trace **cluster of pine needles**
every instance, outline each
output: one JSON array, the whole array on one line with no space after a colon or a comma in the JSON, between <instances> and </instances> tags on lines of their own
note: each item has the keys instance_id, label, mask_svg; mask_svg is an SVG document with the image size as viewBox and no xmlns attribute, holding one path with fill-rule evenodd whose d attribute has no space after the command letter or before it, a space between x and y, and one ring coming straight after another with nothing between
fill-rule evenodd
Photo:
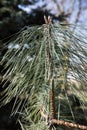
<instances>
[{"instance_id":1,"label":"cluster of pine needles","mask_svg":"<svg viewBox=\"0 0 87 130\"><path fill-rule=\"evenodd\" d=\"M46 24L38 26L28 27L23 28L22 30L13 37L5 44L5 49L7 46L7 51L3 57L0 64L4 66L4 71L3 78L2 82L4 82L3 87L2 85L3 90L1 93L0 106L4 105L11 101L13 98L15 99L11 114L12 115L18 114L19 117L18 120L22 129L25 130L64 130L65 128L70 129L80 129L87 130L87 126L86 126L85 122L87 122L86 116L87 106L87 98L86 94L87 90L87 28L82 25L57 24L52 24L49 18L45 20Z\"/></svg>"}]
</instances>

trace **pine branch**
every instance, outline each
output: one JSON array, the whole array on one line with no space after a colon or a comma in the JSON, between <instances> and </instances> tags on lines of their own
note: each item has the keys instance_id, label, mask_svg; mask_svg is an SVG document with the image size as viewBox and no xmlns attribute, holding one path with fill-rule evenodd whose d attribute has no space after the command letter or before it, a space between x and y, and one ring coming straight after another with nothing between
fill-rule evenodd
<instances>
[{"instance_id":1,"label":"pine branch","mask_svg":"<svg viewBox=\"0 0 87 130\"><path fill-rule=\"evenodd\" d=\"M51 121L53 124L62 125L67 127L76 128L83 130L87 130L87 126L77 124L73 123L67 122L60 120L52 119Z\"/></svg>"},{"instance_id":2,"label":"pine branch","mask_svg":"<svg viewBox=\"0 0 87 130\"><path fill-rule=\"evenodd\" d=\"M59 4L58 4L56 0L53 0L57 7L57 9L60 16L62 14L64 10L61 9ZM63 5L62 4L62 6L63 6Z\"/></svg>"},{"instance_id":3,"label":"pine branch","mask_svg":"<svg viewBox=\"0 0 87 130\"><path fill-rule=\"evenodd\" d=\"M4 91L0 94L2 94L2 99L0 100L0 104L3 105L9 102L12 98L16 98L13 108L14 113L20 112L18 113L23 113L24 122L30 122L29 127L33 126L33 122L38 126L38 122L42 123L40 119L40 115L45 118L48 122L48 124L57 124L72 127L79 128L83 129L83 126L76 124L62 121L58 120L61 115L63 119L71 120L75 119L81 119L85 118L84 115L80 117L75 117L77 116L72 107L72 103L70 103L67 92L67 88L72 93L78 97L82 104L86 104L86 94L82 93L81 92L80 88L87 92L86 83L87 76L86 74L87 70L85 65L87 64L87 51L86 47L87 43L87 28L82 26L77 26L75 31L73 33L72 31L75 25L53 24L52 25L50 17L44 17L46 24L41 26L28 27L21 31L14 39L9 42L8 50L0 63L4 65L6 72L3 76L4 86L3 84ZM77 89L75 85L74 86L72 82L71 83L72 79L79 82L83 86L81 86ZM38 110L42 103L47 113L46 115L43 111L41 107L39 113ZM61 87L64 82L64 94ZM82 29L86 31L82 33ZM58 115L57 119L54 117ZM8 86L5 85L9 82ZM74 95L73 98L74 101ZM55 89L55 94L54 92Z\"/></svg>"},{"instance_id":4,"label":"pine branch","mask_svg":"<svg viewBox=\"0 0 87 130\"><path fill-rule=\"evenodd\" d=\"M81 0L78 0L79 4L78 5L78 12L75 20L75 24L78 23L81 12Z\"/></svg>"},{"instance_id":5,"label":"pine branch","mask_svg":"<svg viewBox=\"0 0 87 130\"><path fill-rule=\"evenodd\" d=\"M64 126L73 128L77 128L83 130L87 130L87 126L82 125L68 122L64 121L51 118L49 118L49 123L50 121L51 125L55 125L55 124ZM48 116L43 112L42 108L40 108L40 112L41 116L47 120Z\"/></svg>"},{"instance_id":6,"label":"pine branch","mask_svg":"<svg viewBox=\"0 0 87 130\"><path fill-rule=\"evenodd\" d=\"M51 52L52 52L52 47L51 43L52 45L51 40L51 30L49 25L51 24L51 20L50 15L47 20L46 17L44 17L46 25L47 25L47 34L48 38L47 36L46 50L46 54L45 52L46 56L46 68L48 68L48 72L47 70L46 73L47 77L46 78L48 82L48 84L51 88L50 87L49 97L50 109L51 117L54 118L56 114L55 113L55 97L54 88L55 90L54 83L54 78L53 77L54 69L53 56Z\"/></svg>"}]
</instances>

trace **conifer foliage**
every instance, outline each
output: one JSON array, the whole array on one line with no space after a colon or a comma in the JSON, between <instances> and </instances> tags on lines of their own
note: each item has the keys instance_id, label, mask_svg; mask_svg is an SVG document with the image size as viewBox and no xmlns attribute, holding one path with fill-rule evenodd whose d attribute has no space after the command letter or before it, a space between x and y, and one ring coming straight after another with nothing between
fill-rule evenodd
<instances>
[{"instance_id":1,"label":"conifer foliage","mask_svg":"<svg viewBox=\"0 0 87 130\"><path fill-rule=\"evenodd\" d=\"M87 47L87 28L82 26L78 26L66 24L52 24L49 16L47 20L45 17L45 24L40 26L26 27L14 37L7 43L8 50L3 57L1 64L3 64L6 72L3 76L3 80L4 84L3 87L4 91L0 94L2 95L1 101L1 105L4 105L9 102L14 98L15 98L14 106L13 106L11 115L18 114L19 116L18 120L22 129L25 130L63 130L66 128L71 130L75 128L87 130L87 126L79 124L79 120L86 121L85 112L87 100L86 94L84 95L87 91ZM5 85L9 82L7 86ZM76 103L76 106L73 104ZM78 104L77 102L78 99ZM80 113L79 111L80 108Z\"/></svg>"}]
</instances>

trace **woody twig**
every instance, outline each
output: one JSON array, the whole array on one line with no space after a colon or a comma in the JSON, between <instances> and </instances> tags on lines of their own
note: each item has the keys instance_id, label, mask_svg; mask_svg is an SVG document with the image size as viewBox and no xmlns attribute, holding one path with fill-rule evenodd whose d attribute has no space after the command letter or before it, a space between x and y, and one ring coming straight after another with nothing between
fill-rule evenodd
<instances>
[{"instance_id":1,"label":"woody twig","mask_svg":"<svg viewBox=\"0 0 87 130\"><path fill-rule=\"evenodd\" d=\"M82 130L87 130L87 126L82 125L68 122L60 120L49 118L52 125L56 125L55 124L64 126L68 127L75 128ZM48 117L43 111L41 106L40 111L41 116L47 120Z\"/></svg>"}]
</instances>

